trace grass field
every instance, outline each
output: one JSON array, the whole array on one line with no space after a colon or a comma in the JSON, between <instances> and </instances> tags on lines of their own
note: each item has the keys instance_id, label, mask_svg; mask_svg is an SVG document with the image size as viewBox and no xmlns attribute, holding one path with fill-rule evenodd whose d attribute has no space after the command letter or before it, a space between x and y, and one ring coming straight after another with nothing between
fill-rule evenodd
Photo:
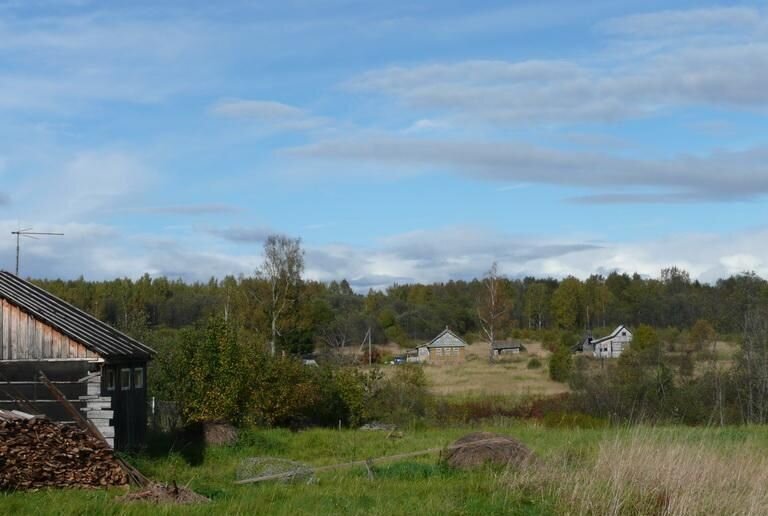
<instances>
[{"instance_id":1,"label":"grass field","mask_svg":"<svg viewBox=\"0 0 768 516\"><path fill-rule=\"evenodd\" d=\"M114 500L123 490L98 491L58 490L0 495L1 514L233 514L315 515L320 514L426 515L559 514L760 514L768 504L764 487L768 470L768 432L763 428L694 429L677 427L621 429L550 429L528 422L482 428L518 437L535 451L539 459L523 470L486 469L470 472L453 471L438 465L436 455L375 466L373 481L361 467L318 474L318 484L279 484L233 485L239 461L254 456L286 457L316 466L443 446L472 429L459 428L406 431L403 439L387 440L384 433L356 431L310 430L294 434L285 430L255 430L244 433L238 446L208 448L192 466L179 451L154 457L144 455L131 459L145 474L158 481L176 480L211 498L212 503L195 507L153 506L145 504L125 505Z\"/></svg>"},{"instance_id":2,"label":"grass field","mask_svg":"<svg viewBox=\"0 0 768 516\"><path fill-rule=\"evenodd\" d=\"M454 364L426 365L424 370L432 393L439 395L458 395L475 396L490 395L513 396L546 395L556 394L568 391L567 385L553 381L549 378L547 364L550 353L537 342L525 342L526 351L516 355L511 355L498 362L489 363L489 345L484 342L477 342L467 347L465 360ZM541 367L532 370L527 367L529 359L535 356L543 363Z\"/></svg>"}]
</instances>

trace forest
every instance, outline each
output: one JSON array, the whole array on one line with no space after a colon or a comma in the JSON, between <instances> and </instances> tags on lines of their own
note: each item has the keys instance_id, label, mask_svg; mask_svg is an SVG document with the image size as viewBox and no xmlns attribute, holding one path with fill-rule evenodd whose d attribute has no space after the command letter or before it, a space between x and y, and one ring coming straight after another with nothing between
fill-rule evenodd
<instances>
[{"instance_id":1,"label":"forest","mask_svg":"<svg viewBox=\"0 0 768 516\"><path fill-rule=\"evenodd\" d=\"M747 272L708 284L691 279L686 271L671 267L661 271L656 279L614 272L606 276L595 275L583 280L576 278L499 278L507 312L498 329L501 339L521 330L556 329L579 333L589 328L607 328L622 324L634 327L644 324L657 328L689 329L699 320L708 320L721 335L741 333L745 313L768 300L768 282L755 274ZM307 353L317 348L359 345L370 327L374 343L396 342L404 347L430 339L447 326L470 339L482 333L477 310L485 295L483 278L431 284L393 285L383 291L354 292L346 279L324 283L304 279L292 286L297 290L280 317L276 348L292 353ZM212 315L221 315L249 334L268 340L270 324L269 281L255 273L251 276L212 278L206 283L190 283L146 275L136 280L126 278L104 281L38 279L33 281L45 289L127 333L141 337L152 331L181 329L205 320Z\"/></svg>"},{"instance_id":2,"label":"forest","mask_svg":"<svg viewBox=\"0 0 768 516\"><path fill-rule=\"evenodd\" d=\"M609 421L653 420L694 424L768 422L768 282L749 271L709 284L693 280L686 271L673 266L662 270L656 279L621 273L586 278L506 278L493 263L485 277L431 284L393 285L383 291L354 292L346 279L324 283L303 278L303 256L300 240L273 234L264 244L264 263L250 276L212 278L206 283L187 283L162 277L104 281L68 280L37 280L36 284L158 350L158 354L150 369L150 394L178 404L184 422L229 421L237 424L265 426L356 426L366 421L386 419L400 423L416 418L447 422L470 417L553 415ZM376 366L391 359L374 345L396 343L403 349L430 340L447 326L471 342L518 338L541 342L551 355L546 361L550 379L570 386L570 395L553 399L447 400L431 394L421 367L401 367L396 374L385 374ZM573 354L574 346L587 331L599 335L622 323L633 329L635 336L630 350L608 364ZM368 333L374 346L369 357L355 353ZM321 367L308 369L298 358L311 354ZM733 350L726 357L717 346L725 340ZM532 357L528 367L541 367L538 357Z\"/></svg>"}]
</instances>

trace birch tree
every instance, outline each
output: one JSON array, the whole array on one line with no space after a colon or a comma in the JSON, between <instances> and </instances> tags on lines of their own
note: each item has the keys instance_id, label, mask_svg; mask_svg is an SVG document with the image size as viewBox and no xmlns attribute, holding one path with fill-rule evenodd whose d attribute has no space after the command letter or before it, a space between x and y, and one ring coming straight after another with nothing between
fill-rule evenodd
<instances>
[{"instance_id":1,"label":"birch tree","mask_svg":"<svg viewBox=\"0 0 768 516\"><path fill-rule=\"evenodd\" d=\"M301 282L301 276L304 269L304 255L299 238L293 239L283 235L269 235L264 244L264 262L256 274L267 283L268 289L267 309L270 326L270 353L275 356L277 339L281 334L281 318L289 307L296 302Z\"/></svg>"},{"instance_id":2,"label":"birch tree","mask_svg":"<svg viewBox=\"0 0 768 516\"><path fill-rule=\"evenodd\" d=\"M504 291L504 287L498 273L498 266L495 261L489 270L486 274L483 281L484 291L477 308L477 313L481 328L483 333L490 345L489 354L489 358L493 360L493 344L496 339L498 330L507 319L509 311L509 301Z\"/></svg>"}]
</instances>

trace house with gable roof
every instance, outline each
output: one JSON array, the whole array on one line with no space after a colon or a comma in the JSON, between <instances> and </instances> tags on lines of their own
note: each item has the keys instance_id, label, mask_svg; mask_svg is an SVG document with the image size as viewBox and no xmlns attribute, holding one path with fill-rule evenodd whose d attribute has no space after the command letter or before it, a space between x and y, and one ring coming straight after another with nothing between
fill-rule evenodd
<instances>
[{"instance_id":1,"label":"house with gable roof","mask_svg":"<svg viewBox=\"0 0 768 516\"><path fill-rule=\"evenodd\" d=\"M415 356L408 360L421 363L435 363L456 362L464 359L467 343L447 327L442 332L431 341L416 348Z\"/></svg>"}]
</instances>

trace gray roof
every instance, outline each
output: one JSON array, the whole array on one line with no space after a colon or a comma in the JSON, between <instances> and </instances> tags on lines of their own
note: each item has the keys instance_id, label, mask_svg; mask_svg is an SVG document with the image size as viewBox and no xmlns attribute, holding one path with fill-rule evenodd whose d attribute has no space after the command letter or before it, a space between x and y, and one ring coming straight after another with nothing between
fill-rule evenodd
<instances>
[{"instance_id":1,"label":"gray roof","mask_svg":"<svg viewBox=\"0 0 768 516\"><path fill-rule=\"evenodd\" d=\"M622 330L626 330L631 336L631 332L623 325L619 325L612 333L604 337L597 339L593 339L590 343L595 344L600 343L611 339L616 337Z\"/></svg>"},{"instance_id":2,"label":"gray roof","mask_svg":"<svg viewBox=\"0 0 768 516\"><path fill-rule=\"evenodd\" d=\"M506 340L502 341L494 341L492 345L492 349L517 349L522 348L522 341L518 340Z\"/></svg>"},{"instance_id":3,"label":"gray roof","mask_svg":"<svg viewBox=\"0 0 768 516\"><path fill-rule=\"evenodd\" d=\"M0 297L37 319L83 345L91 351L106 359L148 359L156 353L153 349L122 333L85 312L49 293L41 288L6 271L0 271Z\"/></svg>"},{"instance_id":4,"label":"gray roof","mask_svg":"<svg viewBox=\"0 0 768 516\"><path fill-rule=\"evenodd\" d=\"M450 330L447 328L431 341L419 347L425 346L429 348L446 347L463 347L467 346L466 342Z\"/></svg>"}]
</instances>

